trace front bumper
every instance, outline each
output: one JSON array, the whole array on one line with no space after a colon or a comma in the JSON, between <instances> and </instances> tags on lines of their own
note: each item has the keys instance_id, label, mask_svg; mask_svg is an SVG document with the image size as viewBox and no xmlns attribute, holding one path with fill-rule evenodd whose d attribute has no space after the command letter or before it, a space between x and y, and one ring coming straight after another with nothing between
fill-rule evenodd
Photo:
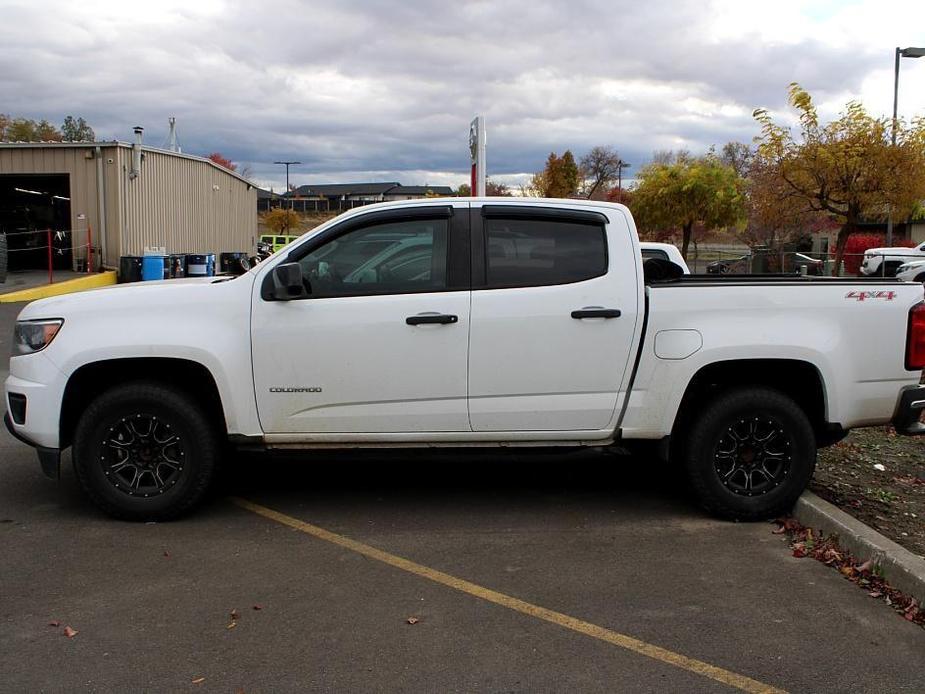
<instances>
[{"instance_id":1,"label":"front bumper","mask_svg":"<svg viewBox=\"0 0 925 694\"><path fill-rule=\"evenodd\" d=\"M925 385L903 387L900 394L892 423L897 433L904 435L925 435L925 422L922 422L922 415L925 410Z\"/></svg>"},{"instance_id":2,"label":"front bumper","mask_svg":"<svg viewBox=\"0 0 925 694\"><path fill-rule=\"evenodd\" d=\"M9 412L5 412L4 419L4 424L11 435L18 440L36 449L36 450L43 473L51 479L56 480L60 479L60 465L61 453L60 449L41 446L31 441L16 430L14 426Z\"/></svg>"}]
</instances>

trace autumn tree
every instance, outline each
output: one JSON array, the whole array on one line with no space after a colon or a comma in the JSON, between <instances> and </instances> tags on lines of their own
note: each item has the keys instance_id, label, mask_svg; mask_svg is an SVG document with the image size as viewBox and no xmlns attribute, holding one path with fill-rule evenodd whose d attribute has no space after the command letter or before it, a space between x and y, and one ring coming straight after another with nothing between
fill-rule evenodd
<instances>
[{"instance_id":1,"label":"autumn tree","mask_svg":"<svg viewBox=\"0 0 925 694\"><path fill-rule=\"evenodd\" d=\"M531 182L525 187L525 191L532 195L550 198L565 198L577 195L581 179L578 166L570 150L566 150L562 156L558 156L555 152L550 153L544 169L533 176Z\"/></svg>"},{"instance_id":2,"label":"autumn tree","mask_svg":"<svg viewBox=\"0 0 925 694\"><path fill-rule=\"evenodd\" d=\"M2 115L0 119L0 140L28 142L61 141L63 136L55 127L45 119L38 121L20 117L12 118L8 115Z\"/></svg>"},{"instance_id":3,"label":"autumn tree","mask_svg":"<svg viewBox=\"0 0 925 694\"><path fill-rule=\"evenodd\" d=\"M210 153L207 158L218 165L231 171L236 171L237 167L232 161L221 154L217 152Z\"/></svg>"},{"instance_id":4,"label":"autumn tree","mask_svg":"<svg viewBox=\"0 0 925 694\"><path fill-rule=\"evenodd\" d=\"M469 183L463 183L458 187L456 192L457 196L462 197L472 197L472 192L471 187Z\"/></svg>"},{"instance_id":5,"label":"autumn tree","mask_svg":"<svg viewBox=\"0 0 925 694\"><path fill-rule=\"evenodd\" d=\"M743 142L731 141L725 144L718 155L719 160L724 164L734 169L737 175L743 178L747 177L749 173L749 169L754 153L752 148Z\"/></svg>"},{"instance_id":6,"label":"autumn tree","mask_svg":"<svg viewBox=\"0 0 925 694\"><path fill-rule=\"evenodd\" d=\"M764 195L779 205L789 206L797 213L824 213L839 223L836 247L835 268L840 269L848 239L862 219L885 219L888 214L905 219L925 196L925 119L917 118L909 127L896 123L896 146L890 143L890 120L870 116L859 102L849 102L838 118L826 125L820 124L816 108L808 92L794 82L789 89L789 103L799 114L800 134L796 139L789 128L775 123L766 109L756 109L754 116L762 128L755 164L765 168L764 189L756 186L753 194Z\"/></svg>"},{"instance_id":7,"label":"autumn tree","mask_svg":"<svg viewBox=\"0 0 925 694\"><path fill-rule=\"evenodd\" d=\"M298 213L291 209L276 208L266 213L263 217L263 221L266 227L276 234L283 235L289 234L290 230L297 230L301 222L301 218Z\"/></svg>"},{"instance_id":8,"label":"autumn tree","mask_svg":"<svg viewBox=\"0 0 925 694\"><path fill-rule=\"evenodd\" d=\"M61 134L64 141L75 142L91 142L95 140L95 133L83 117L79 117L75 119L71 114L65 117L61 130Z\"/></svg>"},{"instance_id":9,"label":"autumn tree","mask_svg":"<svg viewBox=\"0 0 925 694\"><path fill-rule=\"evenodd\" d=\"M590 200L596 195L600 198L606 196L607 192L620 177L622 169L626 167L615 148L608 146L595 146L580 159L581 194Z\"/></svg>"},{"instance_id":10,"label":"autumn tree","mask_svg":"<svg viewBox=\"0 0 925 694\"><path fill-rule=\"evenodd\" d=\"M638 184L632 192L632 212L641 231L661 231L680 229L682 233L682 257L687 258L694 225L699 224L709 230L732 226L741 222L745 213L745 183L730 166L726 166L712 154L696 159L687 156L671 163L653 163L640 170Z\"/></svg>"}]
</instances>

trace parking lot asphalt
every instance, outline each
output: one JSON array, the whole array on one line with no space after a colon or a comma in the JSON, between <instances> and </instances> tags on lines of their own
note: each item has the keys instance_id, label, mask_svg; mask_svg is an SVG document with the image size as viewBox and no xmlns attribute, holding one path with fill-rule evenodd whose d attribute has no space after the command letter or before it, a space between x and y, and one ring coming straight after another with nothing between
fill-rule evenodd
<instances>
[{"instance_id":1,"label":"parking lot asphalt","mask_svg":"<svg viewBox=\"0 0 925 694\"><path fill-rule=\"evenodd\" d=\"M771 524L734 524L710 519L690 503L674 471L653 461L598 453L377 451L285 457L235 457L209 502L191 517L168 524L135 524L113 521L99 514L80 494L66 456L61 482L43 479L32 451L2 432L0 450L0 691L540 691L728 691L766 687L795 691L921 691L925 633L816 561L794 558ZM7 350L14 309L0 309L0 349ZM729 675L724 680L698 670L697 662ZM65 625L79 632L71 639L62 634Z\"/></svg>"}]
</instances>

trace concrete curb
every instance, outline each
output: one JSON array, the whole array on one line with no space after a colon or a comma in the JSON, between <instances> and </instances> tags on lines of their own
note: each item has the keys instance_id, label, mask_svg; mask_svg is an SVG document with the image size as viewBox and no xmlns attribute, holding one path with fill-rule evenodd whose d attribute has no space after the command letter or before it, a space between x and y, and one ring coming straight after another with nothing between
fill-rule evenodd
<instances>
[{"instance_id":1,"label":"concrete curb","mask_svg":"<svg viewBox=\"0 0 925 694\"><path fill-rule=\"evenodd\" d=\"M792 512L793 517L802 524L824 534L837 536L839 545L850 552L861 561L871 559L880 566L884 577L893 587L916 598L920 605L925 603L925 560L918 556L811 492L807 489L797 501Z\"/></svg>"},{"instance_id":2,"label":"concrete curb","mask_svg":"<svg viewBox=\"0 0 925 694\"><path fill-rule=\"evenodd\" d=\"M0 295L0 303L7 303L31 301L43 298L91 289L115 284L117 279L116 272L112 271L106 271L87 275L87 276L20 290L17 290Z\"/></svg>"}]
</instances>

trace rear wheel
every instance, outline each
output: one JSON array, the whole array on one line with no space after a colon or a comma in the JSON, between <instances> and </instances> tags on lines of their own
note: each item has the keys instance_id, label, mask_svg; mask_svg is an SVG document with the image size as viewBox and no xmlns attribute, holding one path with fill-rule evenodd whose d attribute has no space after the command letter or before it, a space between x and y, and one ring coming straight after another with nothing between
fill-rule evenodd
<instances>
[{"instance_id":1,"label":"rear wheel","mask_svg":"<svg viewBox=\"0 0 925 694\"><path fill-rule=\"evenodd\" d=\"M802 409L790 398L776 390L755 387L734 390L713 400L694 421L683 438L681 455L691 484L702 506L715 515L736 520L757 520L771 518L788 512L811 479L816 462L816 446L813 428Z\"/></svg>"},{"instance_id":2,"label":"rear wheel","mask_svg":"<svg viewBox=\"0 0 925 694\"><path fill-rule=\"evenodd\" d=\"M122 519L141 521L173 519L192 509L202 498L213 479L221 448L217 432L196 402L179 390L153 383L138 382L118 386L102 394L89 405L80 418L75 429L73 453L74 468L81 486L95 504L108 514Z\"/></svg>"}]
</instances>

